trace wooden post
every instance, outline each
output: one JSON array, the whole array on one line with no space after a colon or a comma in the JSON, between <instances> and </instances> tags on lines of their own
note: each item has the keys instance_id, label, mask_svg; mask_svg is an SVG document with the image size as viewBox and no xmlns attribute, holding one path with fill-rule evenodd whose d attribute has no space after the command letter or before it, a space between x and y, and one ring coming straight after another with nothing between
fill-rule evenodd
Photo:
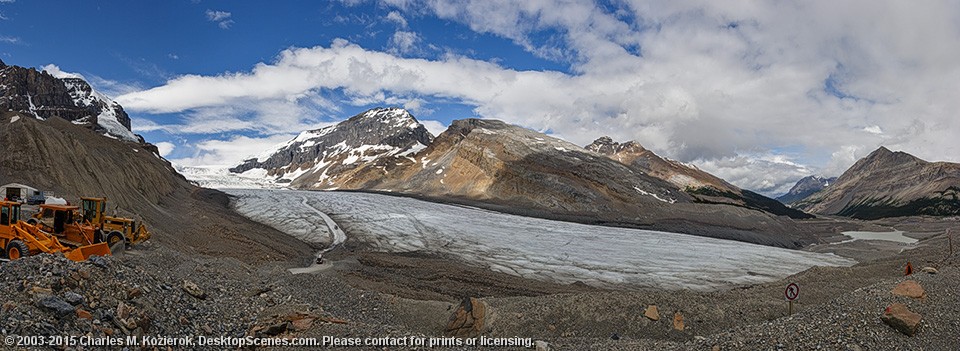
<instances>
[{"instance_id":1,"label":"wooden post","mask_svg":"<svg viewBox=\"0 0 960 351\"><path fill-rule=\"evenodd\" d=\"M794 302L791 300L790 302L789 300L788 315L792 315L794 311Z\"/></svg>"}]
</instances>

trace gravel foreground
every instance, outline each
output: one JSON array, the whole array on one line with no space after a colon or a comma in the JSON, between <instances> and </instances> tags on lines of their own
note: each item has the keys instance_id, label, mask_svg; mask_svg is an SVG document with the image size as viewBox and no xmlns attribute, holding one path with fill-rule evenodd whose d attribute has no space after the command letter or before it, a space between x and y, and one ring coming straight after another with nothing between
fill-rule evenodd
<instances>
[{"instance_id":1,"label":"gravel foreground","mask_svg":"<svg viewBox=\"0 0 960 351\"><path fill-rule=\"evenodd\" d=\"M50 337L47 342L80 337L191 337L194 343L156 349L238 349L237 345L196 345L199 339L262 337L299 338L419 338L444 337L444 329L462 297L476 296L487 305L486 324L481 334L488 341L517 341L532 347L463 346L441 347L411 346L376 346L340 347L336 349L377 350L434 349L469 350L519 350L523 349L582 350L956 350L960 345L960 292L958 288L957 256L946 257L945 238L935 236L916 249L851 267L810 269L779 282L706 293L686 291L609 291L580 286L559 286L490 274L438 257L393 257L380 253L375 260L360 252L345 251L331 257L330 268L310 274L291 275L287 270L298 263L282 261L251 264L236 259L186 253L150 242L117 256L72 263L61 256L45 254L0 264L0 329L4 336ZM923 317L917 336L909 337L887 326L879 319L886 305L900 301ZM796 281L804 288L795 315L787 316L782 294L786 281ZM928 293L924 300L893 296L892 287L907 279L917 281ZM13 346L6 344L3 349L49 349L94 350L103 346ZM654 321L643 315L648 305L658 305L660 320ZM904 262L911 260L918 272L905 278L902 271ZM672 326L675 313L683 315L685 327L681 332ZM247 347L243 349L313 349L330 347ZM938 274L919 273L923 266L936 267ZM420 272L409 267L423 264L431 268ZM155 349L141 346L126 349Z\"/></svg>"}]
</instances>

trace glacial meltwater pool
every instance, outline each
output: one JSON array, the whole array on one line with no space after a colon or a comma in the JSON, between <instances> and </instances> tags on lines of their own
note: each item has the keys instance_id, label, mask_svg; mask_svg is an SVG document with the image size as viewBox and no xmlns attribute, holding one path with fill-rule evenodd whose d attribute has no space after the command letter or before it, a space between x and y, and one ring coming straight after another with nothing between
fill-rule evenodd
<instances>
[{"instance_id":1,"label":"glacial meltwater pool","mask_svg":"<svg viewBox=\"0 0 960 351\"><path fill-rule=\"evenodd\" d=\"M919 241L918 240L904 235L905 231L878 232L861 231L847 231L840 233L853 238L842 242L847 242L857 240L882 240L902 243L907 244L913 244Z\"/></svg>"}]
</instances>

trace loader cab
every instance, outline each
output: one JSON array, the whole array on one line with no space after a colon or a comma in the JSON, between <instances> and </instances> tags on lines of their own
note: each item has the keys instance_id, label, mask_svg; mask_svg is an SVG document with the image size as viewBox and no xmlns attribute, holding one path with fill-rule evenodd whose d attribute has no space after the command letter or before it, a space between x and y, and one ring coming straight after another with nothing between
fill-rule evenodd
<instances>
[{"instance_id":1,"label":"loader cab","mask_svg":"<svg viewBox=\"0 0 960 351\"><path fill-rule=\"evenodd\" d=\"M15 224L19 221L20 217L20 203L11 201L0 201L0 226L10 226Z\"/></svg>"},{"instance_id":2,"label":"loader cab","mask_svg":"<svg viewBox=\"0 0 960 351\"><path fill-rule=\"evenodd\" d=\"M97 198L83 197L81 200L81 207L83 220L97 225L103 222L106 209L106 198Z\"/></svg>"},{"instance_id":3,"label":"loader cab","mask_svg":"<svg viewBox=\"0 0 960 351\"><path fill-rule=\"evenodd\" d=\"M44 228L46 230L55 234L63 234L68 226L74 223L74 215L80 209L76 206L56 205L40 205L38 214L34 217ZM31 224L35 224L38 222L31 222Z\"/></svg>"}]
</instances>

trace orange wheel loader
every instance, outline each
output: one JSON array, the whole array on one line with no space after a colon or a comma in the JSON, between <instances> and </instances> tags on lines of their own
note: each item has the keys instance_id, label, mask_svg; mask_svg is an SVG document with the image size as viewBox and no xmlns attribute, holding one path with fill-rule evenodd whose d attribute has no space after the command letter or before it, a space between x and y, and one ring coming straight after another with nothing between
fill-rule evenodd
<instances>
[{"instance_id":1,"label":"orange wheel loader","mask_svg":"<svg viewBox=\"0 0 960 351\"><path fill-rule=\"evenodd\" d=\"M0 245L3 249L3 255L10 260L15 260L27 256L40 253L62 253L69 259L76 261L82 261L94 255L103 256L112 254L106 243L102 243L90 245L85 245L74 248L64 245L53 235L45 232L37 226L20 221L20 202L0 201Z\"/></svg>"}]
</instances>

